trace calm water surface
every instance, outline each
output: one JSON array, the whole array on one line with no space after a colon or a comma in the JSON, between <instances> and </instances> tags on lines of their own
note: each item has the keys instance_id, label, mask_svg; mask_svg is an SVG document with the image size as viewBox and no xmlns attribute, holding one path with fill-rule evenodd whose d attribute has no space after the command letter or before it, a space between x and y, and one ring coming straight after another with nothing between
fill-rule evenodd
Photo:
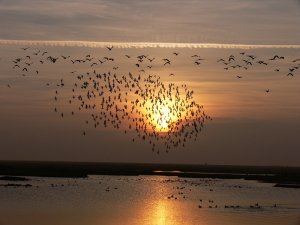
<instances>
[{"instance_id":1,"label":"calm water surface","mask_svg":"<svg viewBox=\"0 0 300 225\"><path fill-rule=\"evenodd\" d=\"M268 224L277 225L300 225L300 189L273 188L273 184L259 183L255 181L233 180L187 179L174 177L154 176L135 176L131 177L117 176L91 176L85 179L55 178L33 178L29 183L34 187L0 187L0 225L53 225L96 225L100 224L151 225L180 225L184 224L195 225L238 225L242 224L249 225L264 225ZM7 181L0 181L0 184L7 184Z\"/></svg>"}]
</instances>

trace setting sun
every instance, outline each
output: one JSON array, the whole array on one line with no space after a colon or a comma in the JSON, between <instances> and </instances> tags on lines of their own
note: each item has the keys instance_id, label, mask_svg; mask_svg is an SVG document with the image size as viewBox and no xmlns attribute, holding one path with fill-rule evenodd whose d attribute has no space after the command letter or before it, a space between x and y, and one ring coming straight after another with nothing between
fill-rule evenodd
<instances>
[{"instance_id":1,"label":"setting sun","mask_svg":"<svg viewBox=\"0 0 300 225\"><path fill-rule=\"evenodd\" d=\"M157 125L157 127L160 131L164 131L168 130L168 127L169 125L172 121L172 116L169 107L165 105L162 105L162 106L155 110L153 114L154 119Z\"/></svg>"},{"instance_id":2,"label":"setting sun","mask_svg":"<svg viewBox=\"0 0 300 225\"><path fill-rule=\"evenodd\" d=\"M176 116L171 108L174 108L174 104L172 101L168 101L162 102L157 101L152 103L148 103L146 109L147 111L151 110L151 114L149 117L149 123L154 127L155 131L160 132L166 132L170 131L171 125L172 124L178 120L177 114Z\"/></svg>"}]
</instances>

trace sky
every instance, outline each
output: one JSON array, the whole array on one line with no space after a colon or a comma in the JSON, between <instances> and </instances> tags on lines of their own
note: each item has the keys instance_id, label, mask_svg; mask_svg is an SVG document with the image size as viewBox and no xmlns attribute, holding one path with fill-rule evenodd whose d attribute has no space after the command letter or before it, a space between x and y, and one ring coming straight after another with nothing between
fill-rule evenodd
<instances>
[{"instance_id":1,"label":"sky","mask_svg":"<svg viewBox=\"0 0 300 225\"><path fill-rule=\"evenodd\" d=\"M279 0L267 1L254 0L250 1L234 0L225 1L219 0L208 1L204 0L189 0L185 1L175 0L111 0L88 0L84 1L56 0L48 0L44 1L32 0L25 1L19 0L0 0L1 39L58 40L105 41L141 41L154 42L231 43L262 44L298 44L300 33L299 28L300 4L298 0L291 0L283 1Z\"/></svg>"},{"instance_id":2,"label":"sky","mask_svg":"<svg viewBox=\"0 0 300 225\"><path fill-rule=\"evenodd\" d=\"M197 163L247 165L300 165L300 87L300 70L294 72L294 77L286 76L292 66L298 66L291 61L300 57L300 2L295 0L283 1L276 0L260 1L256 0L250 1L233 0L227 1L177 1L119 0L105 1L101 0L75 1L62 0L42 1L0 0L0 103L0 119L1 151L0 160L42 160L122 162L185 163ZM32 54L40 49L55 57L68 54L73 58L82 58L89 54L98 59L107 55L115 58L115 62L94 68L101 72L106 71L115 66L119 67L118 74L131 72L135 75L139 73L133 58L139 55L144 54L155 58L151 72L160 76L163 82L173 82L178 85L186 84L194 93L195 101L203 105L206 113L214 119L206 123L203 130L196 141L190 141L185 147L157 155L151 151L151 146L141 140L132 143L131 139L121 130L99 128L95 130L82 124L87 114L81 113L76 117L66 116L63 120L52 111L55 106L67 114L71 109L66 101L59 102L57 107L53 99L56 88L54 84L63 78L66 82L65 91L61 91L65 101L70 94L71 86L75 78L69 72L76 70L78 74L91 70L90 65L76 64L60 60L55 64L40 65L38 56ZM245 58L239 52L257 56L256 60L268 61L266 68L256 62L249 70L234 69L224 70L225 65L215 62L221 58L227 58L232 54L240 64ZM39 76L21 76L22 72L14 69L12 60L30 54L34 63L32 67L39 70ZM194 66L191 55L198 54L205 59L200 66ZM111 52L106 49L107 44L122 43L123 48L114 48ZM163 48L164 43L189 43L182 46ZM285 56L284 61L269 61L276 54ZM162 58L171 58L172 66L162 66ZM142 43L142 48L132 47L133 43ZM146 47L147 43L160 43L150 48ZM203 43L217 44L207 49ZM133 56L130 60L123 56L126 54ZM97 42L98 46L92 46L89 42ZM26 52L20 48L30 46ZM179 52L178 58L174 56L173 52ZM83 128L88 133L82 137ZM51 83L49 87L45 87L46 82ZM170 72L176 75L170 77ZM280 68L279 72L273 71Z\"/></svg>"}]
</instances>

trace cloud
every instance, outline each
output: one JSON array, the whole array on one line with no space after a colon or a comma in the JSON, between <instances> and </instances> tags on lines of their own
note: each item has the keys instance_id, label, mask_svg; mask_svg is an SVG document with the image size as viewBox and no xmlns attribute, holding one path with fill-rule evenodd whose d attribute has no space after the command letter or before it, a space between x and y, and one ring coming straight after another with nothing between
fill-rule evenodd
<instances>
[{"instance_id":1,"label":"cloud","mask_svg":"<svg viewBox=\"0 0 300 225\"><path fill-rule=\"evenodd\" d=\"M300 45L258 45L252 44L254 45L244 44L234 44L212 43L162 43L156 42L158 43L152 42L102 42L80 41L54 41L56 40L51 41L47 40L48 41L40 40L0 40L0 45L8 45L31 46L39 46L62 47L78 47L101 48L105 48L108 46L113 46L116 48L185 48L196 49L200 48L215 49L300 49Z\"/></svg>"},{"instance_id":2,"label":"cloud","mask_svg":"<svg viewBox=\"0 0 300 225\"><path fill-rule=\"evenodd\" d=\"M162 42L225 43L274 44L299 44L299 29L300 23L298 5L294 0L283 1L279 0L265 1L255 0L247 2L236 0L223 1L219 0L204 1L188 0L184 1L178 0L90 0L83 1L77 0L46 0L42 1L34 0L0 0L0 39L51 40L73 40L103 41Z\"/></svg>"}]
</instances>

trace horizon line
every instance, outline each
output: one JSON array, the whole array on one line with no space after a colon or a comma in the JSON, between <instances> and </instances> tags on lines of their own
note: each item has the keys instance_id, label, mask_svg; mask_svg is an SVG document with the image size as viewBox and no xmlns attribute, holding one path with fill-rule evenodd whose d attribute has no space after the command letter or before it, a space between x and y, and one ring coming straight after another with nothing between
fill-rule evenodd
<instances>
[{"instance_id":1,"label":"horizon line","mask_svg":"<svg viewBox=\"0 0 300 225\"><path fill-rule=\"evenodd\" d=\"M78 163L87 164L135 164L156 165L185 165L190 166L188 165L197 166L223 166L250 167L274 167L295 168L300 168L300 166L294 166L279 164L232 164L234 163L226 164L220 164L204 162L189 162L191 163L185 162L151 162L147 161L149 162L142 161L144 162L128 161L124 162L118 161L89 161L67 160L45 160L41 159L39 160L35 159L31 160L27 159L0 159L0 164L3 163L65 163L69 164L73 163L78 164Z\"/></svg>"},{"instance_id":2,"label":"horizon line","mask_svg":"<svg viewBox=\"0 0 300 225\"><path fill-rule=\"evenodd\" d=\"M63 47L77 47L100 48L105 48L109 46L113 46L115 48L125 49L128 48L175 48L204 49L300 49L300 45L276 45L272 44L268 45L264 44L235 44L213 43L177 43L167 42L163 43L155 42L107 42L85 41L78 41L66 40L62 41L52 40L10 40L0 39L0 45L35 46Z\"/></svg>"}]
</instances>

